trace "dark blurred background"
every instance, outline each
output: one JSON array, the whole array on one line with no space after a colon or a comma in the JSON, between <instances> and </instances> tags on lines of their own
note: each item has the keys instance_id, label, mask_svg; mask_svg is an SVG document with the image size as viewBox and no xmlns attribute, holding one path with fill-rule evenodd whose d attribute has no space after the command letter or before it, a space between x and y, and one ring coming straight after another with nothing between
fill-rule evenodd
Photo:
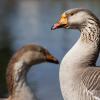
<instances>
[{"instance_id":1,"label":"dark blurred background","mask_svg":"<svg viewBox=\"0 0 100 100\"><path fill-rule=\"evenodd\" d=\"M30 43L34 43L39 44L49 49L49 51L53 54L61 61L61 60L65 54L73 45L78 38L79 36L79 32L75 30L66 30L60 29L55 31L51 31L50 29L53 23L55 23L60 16L62 12L63 12L68 9L72 8L77 7L87 8L91 10L100 18L100 0L0 0L0 97L3 97L7 95L7 90L6 85L5 74L7 66L8 63L10 58L16 50L25 45ZM61 95L59 81L59 66L57 65L49 64L45 63L47 64L41 64L34 67L32 69L28 74L28 81L30 85L34 90L39 99L40 100L63 100ZM97 65L100 65L99 59Z\"/></svg>"}]
</instances>

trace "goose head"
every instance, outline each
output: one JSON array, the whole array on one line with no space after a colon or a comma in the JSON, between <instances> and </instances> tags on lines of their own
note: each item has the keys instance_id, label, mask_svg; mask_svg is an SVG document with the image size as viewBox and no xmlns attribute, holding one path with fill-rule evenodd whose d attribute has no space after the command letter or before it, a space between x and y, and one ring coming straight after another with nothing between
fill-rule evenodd
<instances>
[{"instance_id":1,"label":"goose head","mask_svg":"<svg viewBox=\"0 0 100 100\"><path fill-rule=\"evenodd\" d=\"M60 28L65 28L76 29L80 29L85 26L88 22L88 20L92 20L89 22L93 23L91 22L98 20L94 14L90 11L86 9L78 8L73 8L75 9L71 9L64 12L61 16L58 22L54 24L51 28L51 30L54 30Z\"/></svg>"},{"instance_id":2,"label":"goose head","mask_svg":"<svg viewBox=\"0 0 100 100\"><path fill-rule=\"evenodd\" d=\"M18 50L14 56L12 58L10 62L10 65L16 63L17 62L18 63L22 62L27 65L31 66L32 65L38 64L44 62L49 62L58 64L59 63L57 59L46 49L41 46L33 44L29 44L31 45L27 45Z\"/></svg>"},{"instance_id":3,"label":"goose head","mask_svg":"<svg viewBox=\"0 0 100 100\"><path fill-rule=\"evenodd\" d=\"M8 65L7 72L7 76L6 76L8 88L9 93L11 96L12 98L12 94L13 95L17 92L15 91L18 85L16 87L16 84L20 83L21 80L21 83L23 79L26 79L26 75L28 71L31 67L33 65L39 64L44 62L48 62L57 64L59 63L58 61L48 50L41 46L33 44L29 44L31 45L27 45L18 50L11 59Z\"/></svg>"},{"instance_id":4,"label":"goose head","mask_svg":"<svg viewBox=\"0 0 100 100\"><path fill-rule=\"evenodd\" d=\"M20 52L20 49L18 53L22 52L22 56L18 59L20 59L24 60L25 63L29 65L40 64L38 63L47 62L54 63L58 64L59 63L57 59L45 48L44 48L41 46L37 45L33 44L35 45L30 45L24 46L21 50Z\"/></svg>"}]
</instances>

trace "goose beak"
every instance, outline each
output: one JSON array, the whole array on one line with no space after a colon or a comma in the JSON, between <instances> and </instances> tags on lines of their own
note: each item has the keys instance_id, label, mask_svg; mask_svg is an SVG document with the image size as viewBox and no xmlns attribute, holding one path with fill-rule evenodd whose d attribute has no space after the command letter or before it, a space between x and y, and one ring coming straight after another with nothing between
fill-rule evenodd
<instances>
[{"instance_id":1,"label":"goose beak","mask_svg":"<svg viewBox=\"0 0 100 100\"><path fill-rule=\"evenodd\" d=\"M49 54L46 56L46 61L52 63L59 64L58 58L57 60L53 55Z\"/></svg>"},{"instance_id":2,"label":"goose beak","mask_svg":"<svg viewBox=\"0 0 100 100\"><path fill-rule=\"evenodd\" d=\"M60 29L58 28L63 28L65 25L64 24L56 23L51 27L51 30Z\"/></svg>"},{"instance_id":3,"label":"goose beak","mask_svg":"<svg viewBox=\"0 0 100 100\"><path fill-rule=\"evenodd\" d=\"M67 28L68 26L68 20L67 15L66 17L65 15L61 17L60 20L51 27L51 30L53 30L61 28Z\"/></svg>"}]
</instances>

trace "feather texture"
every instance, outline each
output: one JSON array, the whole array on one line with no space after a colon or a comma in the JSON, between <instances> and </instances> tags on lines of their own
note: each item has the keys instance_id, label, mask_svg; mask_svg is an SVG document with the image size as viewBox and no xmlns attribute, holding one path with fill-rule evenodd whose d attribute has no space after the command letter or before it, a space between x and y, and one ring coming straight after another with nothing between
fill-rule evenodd
<instances>
[{"instance_id":1,"label":"feather texture","mask_svg":"<svg viewBox=\"0 0 100 100\"><path fill-rule=\"evenodd\" d=\"M63 24L62 20L58 21L59 25L59 27L58 28L63 26L65 28L78 29L81 33L80 37L73 47L68 51L61 62L59 75L61 90L64 100L100 100L100 67L98 67L96 66L96 62L98 58L100 50L100 22L98 18L90 11L86 9L83 9L77 8L75 9L71 9L63 13L61 18L67 18L67 22Z\"/></svg>"}]
</instances>

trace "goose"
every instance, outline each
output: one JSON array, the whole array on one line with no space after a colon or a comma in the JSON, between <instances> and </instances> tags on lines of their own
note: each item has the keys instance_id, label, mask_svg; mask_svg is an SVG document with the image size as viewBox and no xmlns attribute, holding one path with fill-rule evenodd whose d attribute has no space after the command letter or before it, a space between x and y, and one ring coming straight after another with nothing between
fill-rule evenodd
<instances>
[{"instance_id":1,"label":"goose","mask_svg":"<svg viewBox=\"0 0 100 100\"><path fill-rule=\"evenodd\" d=\"M8 65L7 69L7 73L6 78L8 87L9 97L4 99L3 98L1 99L0 100L38 100L35 95L32 91L27 82L27 81L26 77L27 73L33 64L34 65L39 64L45 62L49 62L57 64L59 63L57 59L52 55L49 52L49 51L41 46L34 44L28 44L30 45L26 45L22 47L22 48L17 51L11 59Z\"/></svg>"},{"instance_id":2,"label":"goose","mask_svg":"<svg viewBox=\"0 0 100 100\"><path fill-rule=\"evenodd\" d=\"M62 14L58 22L53 25L51 29L53 30L61 28L72 29L76 29L80 31L80 33L81 33L79 38L75 44L66 54L62 60L60 66L59 77L61 90L64 100L100 100L100 67L98 66L96 66L96 62L99 55L100 47L100 22L96 15L91 12L90 10L81 8L74 8L66 11Z\"/></svg>"}]
</instances>

